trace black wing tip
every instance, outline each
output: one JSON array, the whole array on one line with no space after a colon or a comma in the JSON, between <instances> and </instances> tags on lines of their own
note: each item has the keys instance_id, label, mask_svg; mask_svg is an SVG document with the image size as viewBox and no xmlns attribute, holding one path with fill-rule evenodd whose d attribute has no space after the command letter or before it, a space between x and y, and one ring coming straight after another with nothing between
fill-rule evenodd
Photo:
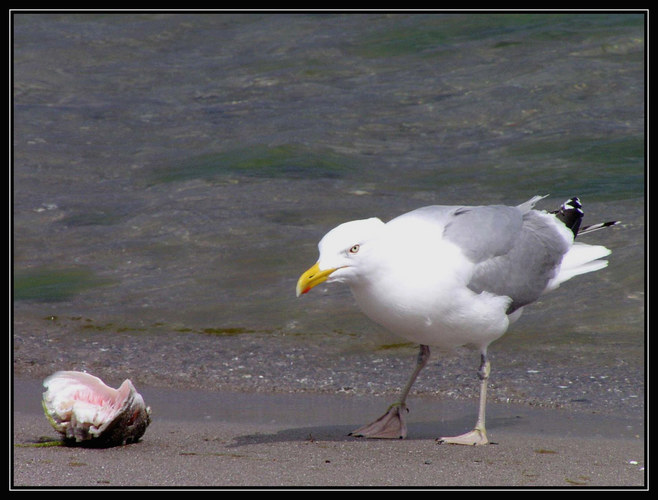
<instances>
[{"instance_id":1,"label":"black wing tip","mask_svg":"<svg viewBox=\"0 0 658 500\"><path fill-rule=\"evenodd\" d=\"M563 203L559 209L551 213L555 215L557 219L564 223L573 233L574 237L578 234L580 226L584 213L582 209L582 205L578 197L573 197Z\"/></svg>"},{"instance_id":2,"label":"black wing tip","mask_svg":"<svg viewBox=\"0 0 658 500\"><path fill-rule=\"evenodd\" d=\"M610 227L621 223L622 222L618 220L616 221L611 221L600 223L595 224L588 226L586 226L580 229L579 234L583 234L591 232L608 227Z\"/></svg>"},{"instance_id":3,"label":"black wing tip","mask_svg":"<svg viewBox=\"0 0 658 500\"><path fill-rule=\"evenodd\" d=\"M582 205L578 197L573 197L562 204L562 206L558 210L551 212L573 232L574 236L591 232L601 229L619 224L621 221L617 220L594 224L589 226L580 227L584 212L582 209Z\"/></svg>"}]
</instances>

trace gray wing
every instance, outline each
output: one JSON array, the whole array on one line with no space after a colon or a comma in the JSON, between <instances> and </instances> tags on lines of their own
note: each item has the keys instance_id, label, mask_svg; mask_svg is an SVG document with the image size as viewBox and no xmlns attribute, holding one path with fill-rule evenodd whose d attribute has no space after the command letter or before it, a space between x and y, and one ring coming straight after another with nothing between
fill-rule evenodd
<instances>
[{"instance_id":1,"label":"gray wing","mask_svg":"<svg viewBox=\"0 0 658 500\"><path fill-rule=\"evenodd\" d=\"M545 289L549 280L554 277L563 256L569 249L568 241L560 234L558 228L543 215L533 210L524 211L524 207L485 206L481 207L463 207L455 209L445 227L443 237L458 245L469 259L476 264L474 272L468 287L477 293L485 291L499 295L509 296L512 300L508 313L536 300Z\"/></svg>"}]
</instances>

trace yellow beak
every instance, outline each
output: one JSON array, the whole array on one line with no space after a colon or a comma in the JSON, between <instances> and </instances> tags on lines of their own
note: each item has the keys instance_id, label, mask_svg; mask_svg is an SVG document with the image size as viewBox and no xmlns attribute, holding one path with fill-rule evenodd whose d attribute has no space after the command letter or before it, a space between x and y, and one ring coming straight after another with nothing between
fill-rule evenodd
<instances>
[{"instance_id":1,"label":"yellow beak","mask_svg":"<svg viewBox=\"0 0 658 500\"><path fill-rule=\"evenodd\" d=\"M297 283L296 292L297 297L308 292L312 288L321 283L327 280L330 275L336 270L335 268L324 270L320 270L319 263L317 263L301 275Z\"/></svg>"}]
</instances>

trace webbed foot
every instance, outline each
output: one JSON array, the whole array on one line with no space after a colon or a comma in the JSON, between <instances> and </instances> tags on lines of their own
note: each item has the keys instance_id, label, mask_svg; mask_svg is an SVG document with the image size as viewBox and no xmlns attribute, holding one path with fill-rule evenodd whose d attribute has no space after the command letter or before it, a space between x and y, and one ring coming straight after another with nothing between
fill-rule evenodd
<instances>
[{"instance_id":1,"label":"webbed foot","mask_svg":"<svg viewBox=\"0 0 658 500\"><path fill-rule=\"evenodd\" d=\"M408 410L405 404L399 403L392 404L385 414L375 421L360 428L350 433L350 436L371 438L390 439L402 439L406 437L407 433L407 429L404 415Z\"/></svg>"},{"instance_id":2,"label":"webbed foot","mask_svg":"<svg viewBox=\"0 0 658 500\"><path fill-rule=\"evenodd\" d=\"M467 433L458 436L450 437L442 437L437 439L438 444L449 444L472 445L484 445L489 443L485 428L475 428L475 429Z\"/></svg>"}]
</instances>

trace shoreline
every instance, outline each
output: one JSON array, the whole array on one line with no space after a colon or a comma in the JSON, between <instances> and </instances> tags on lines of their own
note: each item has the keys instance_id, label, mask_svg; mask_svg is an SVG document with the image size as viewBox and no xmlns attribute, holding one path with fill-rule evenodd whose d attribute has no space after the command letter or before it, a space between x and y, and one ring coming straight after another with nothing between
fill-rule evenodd
<instances>
[{"instance_id":1,"label":"shoreline","mask_svg":"<svg viewBox=\"0 0 658 500\"><path fill-rule=\"evenodd\" d=\"M18 378L14 380L12 488L257 488L266 487L289 488L540 488L642 488L646 487L644 423L643 418L495 403L488 405L487 428L492 445L477 447L438 445L434 439L440 435L467 430L475 420L476 401L443 400L427 396L410 396L409 437L404 440L366 440L347 436L351 430L384 412L392 396L367 396L295 393L286 394L215 391L173 388L136 387L152 410L153 421L139 443L106 449L37 445L43 438L58 439L40 407L41 381Z\"/></svg>"}]
</instances>

